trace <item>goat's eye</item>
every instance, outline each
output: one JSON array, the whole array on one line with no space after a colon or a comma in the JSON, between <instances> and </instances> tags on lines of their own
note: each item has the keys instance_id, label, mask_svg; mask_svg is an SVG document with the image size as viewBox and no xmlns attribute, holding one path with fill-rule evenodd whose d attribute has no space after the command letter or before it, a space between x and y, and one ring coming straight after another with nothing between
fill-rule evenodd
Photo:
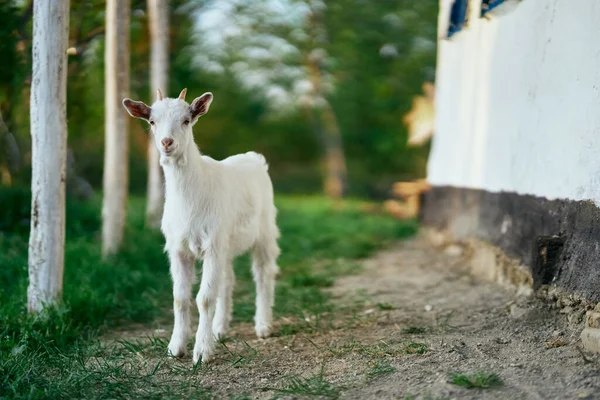
<instances>
[{"instance_id":1,"label":"goat's eye","mask_svg":"<svg viewBox=\"0 0 600 400\"><path fill-rule=\"evenodd\" d=\"M190 124L190 120L188 119L187 119L183 121L184 125L189 125Z\"/></svg>"},{"instance_id":2,"label":"goat's eye","mask_svg":"<svg viewBox=\"0 0 600 400\"><path fill-rule=\"evenodd\" d=\"M152 120L150 120L149 122L153 127L155 124L156 123Z\"/></svg>"}]
</instances>

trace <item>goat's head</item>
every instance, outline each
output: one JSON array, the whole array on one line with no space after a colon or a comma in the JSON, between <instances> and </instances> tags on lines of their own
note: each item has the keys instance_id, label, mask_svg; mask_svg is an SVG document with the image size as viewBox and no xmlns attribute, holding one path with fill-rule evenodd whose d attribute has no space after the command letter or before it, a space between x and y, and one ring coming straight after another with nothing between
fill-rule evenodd
<instances>
[{"instance_id":1,"label":"goat's head","mask_svg":"<svg viewBox=\"0 0 600 400\"><path fill-rule=\"evenodd\" d=\"M131 116L145 120L150 124L156 145L162 158L178 158L183 155L186 148L193 143L192 127L197 121L199 117L207 113L213 98L212 93L208 92L197 98L189 105L185 100L187 89L183 89L178 98L163 98L161 91L158 88L156 100L151 107L140 101L134 101L128 98L123 99L123 105Z\"/></svg>"}]
</instances>

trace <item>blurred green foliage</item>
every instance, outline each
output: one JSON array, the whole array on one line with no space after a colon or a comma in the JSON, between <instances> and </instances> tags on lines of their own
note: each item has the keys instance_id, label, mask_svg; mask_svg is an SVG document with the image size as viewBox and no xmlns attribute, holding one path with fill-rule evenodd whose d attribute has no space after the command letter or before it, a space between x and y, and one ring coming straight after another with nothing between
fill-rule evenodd
<instances>
[{"instance_id":1,"label":"blurred green foliage","mask_svg":"<svg viewBox=\"0 0 600 400\"><path fill-rule=\"evenodd\" d=\"M433 80L435 67L437 0L364 1L360 0L331 0L326 2L322 20L328 39L325 50L330 58L326 68L334 84L329 98L340 125L349 171L350 193L356 195L386 195L393 181L423 177L428 147L413 149L406 146L407 132L400 119L410 109L412 97L419 94L424 80ZM228 53L221 73L202 68L195 60L205 47L200 29L194 25L199 15L215 1L211 0L171 0L170 5L170 96L176 96L183 87L188 87L188 99L212 90L216 97L210 112L195 128L196 141L205 153L219 159L238 152L253 150L264 153L269 161L276 189L282 192L317 192L321 190L320 167L320 143L302 109L283 114L273 113L263 93L243 87L233 64L241 55ZM71 0L70 45L78 48L83 54L69 56L68 107L69 147L74 151L78 173L98 189L102 181L104 134L104 111L103 31L105 2L100 0ZM0 3L0 109L9 128L17 138L24 163L13 180L25 184L29 183L30 144L28 115L31 38L31 1L9 1ZM131 97L150 102L148 23L145 0L133 0L132 4L131 37ZM133 193L143 193L146 187L146 160L147 126L140 121L131 120L130 186ZM268 27L276 35L293 43L297 30L280 22L260 25L260 15L254 15L256 36ZM302 67L302 58L288 61ZM0 150L0 165L5 156Z\"/></svg>"}]
</instances>

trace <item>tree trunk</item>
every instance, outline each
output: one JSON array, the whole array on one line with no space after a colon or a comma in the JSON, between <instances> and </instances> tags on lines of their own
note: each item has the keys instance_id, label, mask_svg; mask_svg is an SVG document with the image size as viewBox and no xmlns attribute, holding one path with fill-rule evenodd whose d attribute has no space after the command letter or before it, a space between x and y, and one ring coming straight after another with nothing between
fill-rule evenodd
<instances>
[{"instance_id":1,"label":"tree trunk","mask_svg":"<svg viewBox=\"0 0 600 400\"><path fill-rule=\"evenodd\" d=\"M345 158L339 127L336 116L329 103L326 103L321 112L321 119L323 122L323 130L325 146L325 162L326 174L324 184L324 190L326 195L333 198L340 198L345 194L347 181L347 174Z\"/></svg>"},{"instance_id":2,"label":"tree trunk","mask_svg":"<svg viewBox=\"0 0 600 400\"><path fill-rule=\"evenodd\" d=\"M169 23L169 13L167 5L167 0L148 0L148 10L150 22L151 58L151 99L158 88L168 96L169 39L168 25ZM148 177L146 217L147 225L153 229L159 229L163 212L164 200L164 188L162 170L159 164L159 154L153 139L149 137L148 148Z\"/></svg>"},{"instance_id":3,"label":"tree trunk","mask_svg":"<svg viewBox=\"0 0 600 400\"><path fill-rule=\"evenodd\" d=\"M102 229L102 252L105 257L115 253L122 243L126 218L126 206L128 187L128 166L129 132L128 125L129 119L121 104L122 100L129 95L129 88L130 52L129 48L130 36L130 0L108 0L106 15L105 80L105 149L103 187L104 192L102 216L103 220Z\"/></svg>"},{"instance_id":4,"label":"tree trunk","mask_svg":"<svg viewBox=\"0 0 600 400\"><path fill-rule=\"evenodd\" d=\"M33 25L32 78L30 112L32 143L32 190L31 229L29 241L29 264L28 312L40 312L44 306L60 301L62 292L64 261L65 218L66 143L67 139L66 110L67 54L69 23L69 0L54 0L52 1L38 1L34 2Z\"/></svg>"},{"instance_id":5,"label":"tree trunk","mask_svg":"<svg viewBox=\"0 0 600 400\"><path fill-rule=\"evenodd\" d=\"M16 139L5 123L1 111L0 114L0 145L4 150L4 155L0 149L0 165L5 164L3 174L8 174L11 178L13 174L17 172L20 166L20 159L21 161L20 151ZM1 182L5 182L3 178Z\"/></svg>"},{"instance_id":6,"label":"tree trunk","mask_svg":"<svg viewBox=\"0 0 600 400\"><path fill-rule=\"evenodd\" d=\"M336 116L331 106L322 91L321 86L321 72L318 64L319 60L315 57L309 55L309 70L310 76L315 92L316 97L320 99L322 103L319 107L318 113L321 129L319 130L322 136L321 141L323 146L324 158L323 162L324 166L324 192L327 196L335 199L340 198L344 195L346 189L347 173L345 159L340 131Z\"/></svg>"}]
</instances>

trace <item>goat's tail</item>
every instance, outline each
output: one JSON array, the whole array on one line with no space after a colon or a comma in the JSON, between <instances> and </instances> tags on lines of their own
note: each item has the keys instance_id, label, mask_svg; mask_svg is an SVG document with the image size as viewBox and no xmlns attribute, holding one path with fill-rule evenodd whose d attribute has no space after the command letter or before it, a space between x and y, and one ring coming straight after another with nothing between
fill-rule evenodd
<instances>
[{"instance_id":1,"label":"goat's tail","mask_svg":"<svg viewBox=\"0 0 600 400\"><path fill-rule=\"evenodd\" d=\"M246 153L247 155L253 159L259 164L263 166L267 172L269 167L265 157L261 154L251 151Z\"/></svg>"}]
</instances>

